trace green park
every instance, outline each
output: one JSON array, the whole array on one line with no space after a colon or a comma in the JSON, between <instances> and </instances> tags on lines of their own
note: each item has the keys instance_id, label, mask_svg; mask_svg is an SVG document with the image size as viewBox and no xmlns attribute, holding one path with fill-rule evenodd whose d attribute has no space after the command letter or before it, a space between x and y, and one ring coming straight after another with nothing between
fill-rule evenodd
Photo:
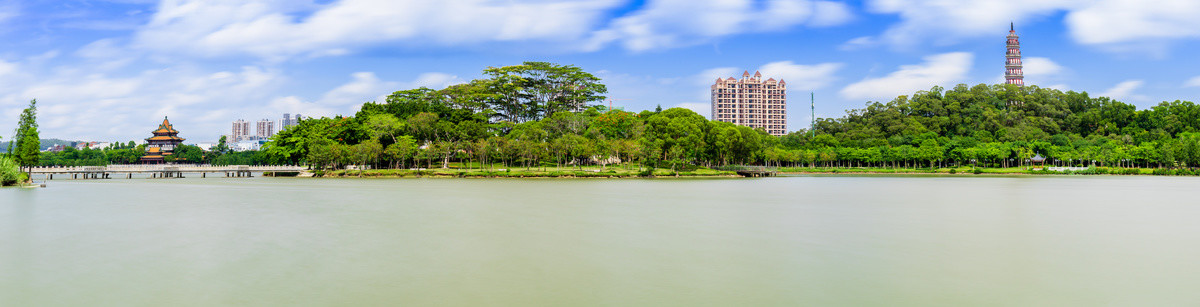
<instances>
[{"instance_id":1,"label":"green park","mask_svg":"<svg viewBox=\"0 0 1200 307\"><path fill-rule=\"evenodd\" d=\"M424 88L395 91L383 101L365 102L355 115L308 119L273 136L259 151L233 152L223 140L209 151L184 144L168 162L225 165L305 165L318 177L576 177L733 176L735 170L758 166L782 173L1082 174L1199 175L1200 161L1200 107L1189 101L1164 102L1147 109L1090 94L1031 86L961 84L948 89L937 86L885 102L872 101L837 118L818 118L811 129L801 129L779 137L751 128L708 119L687 108L660 108L634 112L603 106L607 90L601 79L577 66L528 61L519 65L486 68L483 78L437 90ZM28 180L21 167L135 164L145 151L142 145L117 143L108 148L41 152L37 128L35 99L25 111L0 163L0 177L7 186ZM1074 170L1054 171L1047 167L1070 167Z\"/></svg>"}]
</instances>

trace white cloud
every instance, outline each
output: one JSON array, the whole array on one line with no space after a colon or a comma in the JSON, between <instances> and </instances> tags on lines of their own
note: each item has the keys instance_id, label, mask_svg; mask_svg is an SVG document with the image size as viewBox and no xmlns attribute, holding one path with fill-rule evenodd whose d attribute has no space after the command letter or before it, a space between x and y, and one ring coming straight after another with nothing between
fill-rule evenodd
<instances>
[{"instance_id":1,"label":"white cloud","mask_svg":"<svg viewBox=\"0 0 1200 307\"><path fill-rule=\"evenodd\" d=\"M721 79L732 77L737 78L741 78L741 70L734 67L719 67L705 70L695 76L693 79L696 85L711 85L715 82L717 78L723 78ZM704 97L708 96L708 90L706 87L704 91L705 92Z\"/></svg>"},{"instance_id":2,"label":"white cloud","mask_svg":"<svg viewBox=\"0 0 1200 307\"><path fill-rule=\"evenodd\" d=\"M827 86L837 78L833 75L844 65L840 63L825 63L813 65L801 65L795 64L791 61L782 61L765 64L758 70L766 77L786 81L789 90L808 91L820 89Z\"/></svg>"},{"instance_id":3,"label":"white cloud","mask_svg":"<svg viewBox=\"0 0 1200 307\"><path fill-rule=\"evenodd\" d=\"M113 140L125 140L144 137L163 116L169 116L181 129L185 138L209 139L228 128L228 122L236 118L223 118L218 121L209 119L214 112L224 112L230 117L236 114L261 115L260 105L269 99L270 94L276 91L284 78L280 72L251 66L232 71L208 72L190 65L180 65L159 69L123 74L105 74L63 67L52 68L53 73L25 78L13 87L20 88L12 94L0 96L0 108L19 109L30 99L38 99L41 129L44 136L74 139Z\"/></svg>"},{"instance_id":4,"label":"white cloud","mask_svg":"<svg viewBox=\"0 0 1200 307\"><path fill-rule=\"evenodd\" d=\"M1048 58L1042 57L1027 57L1022 59L1025 84L1030 85L1036 85L1040 87L1061 89L1066 87L1062 84L1058 84L1047 86L1045 84L1058 81L1064 78L1068 71L1067 68L1059 64ZM992 82L997 84L1005 82L1004 72L999 72Z\"/></svg>"},{"instance_id":5,"label":"white cloud","mask_svg":"<svg viewBox=\"0 0 1200 307\"><path fill-rule=\"evenodd\" d=\"M414 80L405 82L385 81L381 80L372 72L359 72L351 74L352 80L346 83L328 91L315 101L307 101L302 98L294 96L280 97L271 101L269 108L283 112L299 112L307 116L318 117L322 116L349 115L356 113L363 103L372 101L379 102L386 101L386 97L395 91L399 90L426 87L437 89L463 82L457 76L435 72L421 74Z\"/></svg>"},{"instance_id":6,"label":"white cloud","mask_svg":"<svg viewBox=\"0 0 1200 307\"><path fill-rule=\"evenodd\" d=\"M15 115L32 99L38 99L40 127L44 136L71 139L124 141L146 137L163 116L169 116L184 137L192 141L211 141L228 132L230 122L237 119L254 121L265 118L274 120L283 113L301 114L313 116L351 115L364 102L382 99L393 91L411 87L426 86L438 88L461 81L458 77L443 73L424 73L409 81L384 81L371 72L360 72L349 75L349 80L311 98L280 94L289 80L281 70L249 65L235 70L210 71L194 65L183 64L131 73L101 73L78 67L64 65L48 69L26 68L31 62L12 63L0 61L0 115Z\"/></svg>"},{"instance_id":7,"label":"white cloud","mask_svg":"<svg viewBox=\"0 0 1200 307\"><path fill-rule=\"evenodd\" d=\"M607 28L596 32L585 48L591 50L599 49L611 43L618 43L627 50L642 51L690 45L707 42L720 37L743 33L765 32L785 30L800 25L806 25L818 27L844 24L852 18L849 7L839 2L798 0L770 0L761 4L746 0L659 0L648 2L643 9L626 16L614 19Z\"/></svg>"},{"instance_id":8,"label":"white cloud","mask_svg":"<svg viewBox=\"0 0 1200 307\"><path fill-rule=\"evenodd\" d=\"M1200 38L1200 19L1195 17L1200 14L1200 1L1190 0L1158 0L1150 2L1138 0L1105 0L1092 3L1068 14L1066 20L1073 38L1078 42L1089 44L1123 43L1151 39Z\"/></svg>"},{"instance_id":9,"label":"white cloud","mask_svg":"<svg viewBox=\"0 0 1200 307\"><path fill-rule=\"evenodd\" d=\"M0 3L0 23L6 22L15 17L19 15L19 10L17 6L13 4Z\"/></svg>"},{"instance_id":10,"label":"white cloud","mask_svg":"<svg viewBox=\"0 0 1200 307\"><path fill-rule=\"evenodd\" d=\"M1160 0L1150 3L1140 0L1101 0L1091 1L1069 0L985 0L969 1L947 0L874 0L867 3L867 10L874 13L897 14L902 20L885 31L879 38L893 46L904 47L920 44L930 40L941 43L950 43L962 38L995 35L1002 32L1009 22L1016 22L1019 33L1022 25L1040 18L1066 12L1065 24L1075 42L1086 44L1117 44L1159 39L1191 38L1200 37L1200 20L1193 17L1200 14L1200 2L1192 0Z\"/></svg>"},{"instance_id":11,"label":"white cloud","mask_svg":"<svg viewBox=\"0 0 1200 307\"><path fill-rule=\"evenodd\" d=\"M1111 98L1117 100L1125 100L1144 101L1150 99L1146 96L1133 93L1144 85L1144 81L1140 80L1128 80L1123 82L1122 82L1100 94L1099 96Z\"/></svg>"},{"instance_id":12,"label":"white cloud","mask_svg":"<svg viewBox=\"0 0 1200 307\"><path fill-rule=\"evenodd\" d=\"M397 43L401 45L433 44L440 45L465 45L486 42L541 40L548 41L579 40L594 29L607 11L623 3L617 0L539 1L459 0L434 1L414 0L345 0L323 5L298 5L291 1L255 0L169 0L161 3L150 23L140 29L135 41L138 47L154 50L211 56L250 54L274 59L298 55L316 56L345 54L355 47L374 44Z\"/></svg>"},{"instance_id":13,"label":"white cloud","mask_svg":"<svg viewBox=\"0 0 1200 307\"><path fill-rule=\"evenodd\" d=\"M1184 83L1184 87L1200 87L1200 76L1198 76L1190 79Z\"/></svg>"},{"instance_id":14,"label":"white cloud","mask_svg":"<svg viewBox=\"0 0 1200 307\"><path fill-rule=\"evenodd\" d=\"M139 28L132 44L138 48L162 52L215 57L248 54L272 60L281 60L297 56L343 55L369 46L465 46L502 42L540 43L552 50L598 50L615 44L633 52L699 44L729 35L787 30L798 26L825 27L844 24L854 18L851 8L842 2L805 0L650 0L636 11L613 18L613 11L631 5L627 0L345 0L322 4L275 0L167 0L160 3L149 23Z\"/></svg>"},{"instance_id":15,"label":"white cloud","mask_svg":"<svg viewBox=\"0 0 1200 307\"><path fill-rule=\"evenodd\" d=\"M331 90L324 94L318 102L324 106L335 106L340 107L360 104L370 101L382 101L386 95L397 89L398 82L387 82L379 80L375 74L371 72L358 72L351 75L353 80L349 82Z\"/></svg>"},{"instance_id":16,"label":"white cloud","mask_svg":"<svg viewBox=\"0 0 1200 307\"><path fill-rule=\"evenodd\" d=\"M684 108L689 109L707 118L711 118L711 103L701 103L689 102L685 102L674 105L673 107Z\"/></svg>"},{"instance_id":17,"label":"white cloud","mask_svg":"<svg viewBox=\"0 0 1200 307\"><path fill-rule=\"evenodd\" d=\"M0 77L1 77L15 73L17 70L17 66L15 63L11 63L0 60Z\"/></svg>"},{"instance_id":18,"label":"white cloud","mask_svg":"<svg viewBox=\"0 0 1200 307\"><path fill-rule=\"evenodd\" d=\"M902 21L886 30L880 37L881 40L894 46L906 47L922 43L929 39L950 41L961 38L1002 33L1010 21L1021 22L1054 12L1073 0L981 0L968 2L953 0L873 0L866 5L868 12L899 14Z\"/></svg>"},{"instance_id":19,"label":"white cloud","mask_svg":"<svg viewBox=\"0 0 1200 307\"><path fill-rule=\"evenodd\" d=\"M880 43L874 37L868 36L864 36L862 37L858 37L847 41L838 47L839 50L846 51L850 51L864 49L876 46Z\"/></svg>"},{"instance_id":20,"label":"white cloud","mask_svg":"<svg viewBox=\"0 0 1200 307\"><path fill-rule=\"evenodd\" d=\"M1027 76L1041 77L1042 76L1051 76L1059 74L1065 71L1065 68L1048 58L1042 57L1030 57L1022 59L1023 65L1023 73Z\"/></svg>"},{"instance_id":21,"label":"white cloud","mask_svg":"<svg viewBox=\"0 0 1200 307\"><path fill-rule=\"evenodd\" d=\"M786 81L789 91L811 91L824 88L836 80L835 73L844 65L840 63L824 63L809 65L796 64L791 61L778 61L765 64L754 70L744 70L732 67L722 67L707 69L692 77L693 85L699 89L694 99L699 100L711 100L709 86L713 84L717 78L741 78L743 72L753 73L758 72L762 73L763 77Z\"/></svg>"},{"instance_id":22,"label":"white cloud","mask_svg":"<svg viewBox=\"0 0 1200 307\"><path fill-rule=\"evenodd\" d=\"M924 58L925 62L918 65L904 65L898 70L880 78L869 78L849 85L842 89L840 94L847 99L884 99L889 100L899 95L907 95L919 90L926 90L936 85L947 87L953 86L955 82L963 80L971 68L973 54L964 52L955 52L928 56Z\"/></svg>"},{"instance_id":23,"label":"white cloud","mask_svg":"<svg viewBox=\"0 0 1200 307\"><path fill-rule=\"evenodd\" d=\"M401 88L407 89L414 88L426 87L434 89L441 89L452 85L466 83L466 81L455 75L435 72L421 74L414 80L410 82L403 82Z\"/></svg>"}]
</instances>

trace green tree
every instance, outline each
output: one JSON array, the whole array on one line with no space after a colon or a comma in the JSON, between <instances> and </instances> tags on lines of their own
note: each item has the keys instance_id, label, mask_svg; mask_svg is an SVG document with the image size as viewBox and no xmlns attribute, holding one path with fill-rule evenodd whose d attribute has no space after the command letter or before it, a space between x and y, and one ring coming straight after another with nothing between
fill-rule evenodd
<instances>
[{"instance_id":1,"label":"green tree","mask_svg":"<svg viewBox=\"0 0 1200 307\"><path fill-rule=\"evenodd\" d=\"M381 144L377 141L373 139L354 145L350 149L350 157L358 167L360 177L362 174L362 170L368 167L376 164L383 151Z\"/></svg>"},{"instance_id":2,"label":"green tree","mask_svg":"<svg viewBox=\"0 0 1200 307\"><path fill-rule=\"evenodd\" d=\"M395 167L404 168L405 162L415 157L417 149L416 141L410 136L405 135L398 138L395 143L387 146L384 152L385 156L394 162Z\"/></svg>"},{"instance_id":3,"label":"green tree","mask_svg":"<svg viewBox=\"0 0 1200 307\"><path fill-rule=\"evenodd\" d=\"M40 152L40 140L36 116L37 110L36 106L37 100L35 99L30 101L29 107L22 111L13 139L9 146L9 154L21 167L28 168L38 165ZM12 143L17 143L14 150Z\"/></svg>"},{"instance_id":4,"label":"green tree","mask_svg":"<svg viewBox=\"0 0 1200 307\"><path fill-rule=\"evenodd\" d=\"M218 143L212 148L212 152L217 156L225 154L230 152L230 148L227 143L227 137L223 134L219 139Z\"/></svg>"},{"instance_id":5,"label":"green tree","mask_svg":"<svg viewBox=\"0 0 1200 307\"><path fill-rule=\"evenodd\" d=\"M560 112L575 112L587 109L591 103L600 101L606 98L603 94L607 93L607 87L601 83L599 78L573 65L561 65L544 62L525 62L520 65L497 67L490 67L484 70L484 75L489 76L488 89L496 94L491 100L492 108L496 111L495 115L501 120L517 123L545 118Z\"/></svg>"}]
</instances>

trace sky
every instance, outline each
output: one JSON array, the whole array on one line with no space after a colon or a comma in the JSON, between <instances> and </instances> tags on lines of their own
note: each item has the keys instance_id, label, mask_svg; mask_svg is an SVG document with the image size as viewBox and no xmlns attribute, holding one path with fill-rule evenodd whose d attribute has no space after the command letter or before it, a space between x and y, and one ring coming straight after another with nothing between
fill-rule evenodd
<instances>
[{"instance_id":1,"label":"sky","mask_svg":"<svg viewBox=\"0 0 1200 307\"><path fill-rule=\"evenodd\" d=\"M354 114L363 102L380 101L391 92L424 86L439 88L481 77L483 68L537 60L577 66L602 77L614 105L632 111L683 106L709 117L709 86L718 77L736 77L746 70L788 82L789 130L805 129L810 121L809 93L816 97L816 117L839 117L872 101L888 102L897 96L941 86L1003 83L1005 40L1011 21L1021 38L1027 84L1111 97L1144 109L1165 101L1196 101L1200 90L1200 17L1200 0L873 0L851 1L777 0L307 0L107 0L0 0L0 136L8 140L22 109L37 98L41 137L93 141L124 141L147 138L166 115L189 143L213 141L230 132L232 120L278 120L284 112L316 117Z\"/></svg>"}]
</instances>

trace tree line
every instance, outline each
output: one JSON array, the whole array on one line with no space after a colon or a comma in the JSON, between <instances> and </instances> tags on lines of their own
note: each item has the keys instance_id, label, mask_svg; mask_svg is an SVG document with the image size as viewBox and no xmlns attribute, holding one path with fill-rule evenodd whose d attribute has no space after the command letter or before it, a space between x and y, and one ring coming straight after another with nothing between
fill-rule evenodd
<instances>
[{"instance_id":1,"label":"tree line","mask_svg":"<svg viewBox=\"0 0 1200 307\"><path fill-rule=\"evenodd\" d=\"M817 119L814 129L801 129L781 137L770 136L763 131L708 119L687 109L675 108L630 112L603 107L607 90L599 78L576 66L527 61L519 65L485 68L483 78L437 90L424 88L396 91L381 102L366 102L355 115L307 119L275 135L260 151L232 152L220 145L207 152L193 146L179 146L175 156L191 163L236 164L305 164L322 170L357 165L379 168L443 168L458 164L476 168L513 167L528 168L606 166L684 169L736 165L919 168L956 166L1007 167L1027 165L1044 158L1043 164L1069 166L1101 166L1187 168L1200 167L1200 107L1188 101L1164 102L1145 110L1105 97L1090 97L1088 93L1027 86L960 84L949 90L937 86L885 102L868 102L864 108L850 110L842 117ZM98 165L110 163L134 163L143 152L140 146L121 146L100 150L84 149L42 154L19 147L30 134L36 137L35 100L20 126L13 141L18 148L8 155L21 165Z\"/></svg>"},{"instance_id":2,"label":"tree line","mask_svg":"<svg viewBox=\"0 0 1200 307\"><path fill-rule=\"evenodd\" d=\"M528 62L519 65L485 69L485 78L439 90L425 88L397 91L380 103L365 103L355 116L305 120L273 137L263 150L274 163L305 164L319 168L339 168L346 165L368 165L379 168L446 168L453 162L463 162L481 168L496 166L533 168L593 165L603 167L614 163L676 169L733 164L746 164L760 161L762 150L778 144L778 139L762 131L722 122L710 121L690 110L677 108L636 113L599 106L607 90L597 77L574 66L537 62Z\"/></svg>"},{"instance_id":3,"label":"tree line","mask_svg":"<svg viewBox=\"0 0 1200 307\"><path fill-rule=\"evenodd\" d=\"M782 137L780 148L771 149L766 156L768 163L811 166L956 166L964 165L1002 167L1028 165L1038 157L1046 159L1041 164L1072 166L1162 167L1167 168L1200 166L1200 107L1189 101L1163 102L1146 110L1105 97L1090 97L1086 92L1064 91L1034 86L1020 87L1006 84L969 86L961 84L950 90L937 87L896 98L886 103L870 102L863 108L848 111L844 117L818 119L814 131L798 131Z\"/></svg>"}]
</instances>

